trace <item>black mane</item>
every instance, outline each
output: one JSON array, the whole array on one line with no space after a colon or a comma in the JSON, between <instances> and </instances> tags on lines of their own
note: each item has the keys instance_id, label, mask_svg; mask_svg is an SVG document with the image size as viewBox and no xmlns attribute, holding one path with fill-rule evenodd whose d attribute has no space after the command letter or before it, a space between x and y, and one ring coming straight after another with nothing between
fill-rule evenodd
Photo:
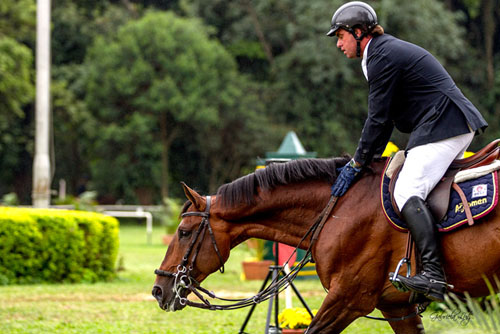
<instances>
[{"instance_id":1,"label":"black mane","mask_svg":"<svg viewBox=\"0 0 500 334\"><path fill-rule=\"evenodd\" d=\"M226 206L230 207L238 203L254 204L256 194L258 189L267 190L273 189L277 186L300 182L308 180L323 180L332 184L336 180L337 174L336 168L343 167L351 158L346 156L342 157L329 159L303 159L295 160L285 163L275 163L268 166L220 187L217 192L217 196L222 199L222 203Z\"/></svg>"}]
</instances>

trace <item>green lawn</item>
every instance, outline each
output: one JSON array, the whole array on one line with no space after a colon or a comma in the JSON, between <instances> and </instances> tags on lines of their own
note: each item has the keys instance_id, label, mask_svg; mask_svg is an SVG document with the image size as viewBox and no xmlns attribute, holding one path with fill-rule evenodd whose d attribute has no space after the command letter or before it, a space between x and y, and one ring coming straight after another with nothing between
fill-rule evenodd
<instances>
[{"instance_id":1,"label":"green lawn","mask_svg":"<svg viewBox=\"0 0 500 334\"><path fill-rule=\"evenodd\" d=\"M120 233L120 254L125 270L119 272L118 278L111 283L4 286L0 287L0 333L177 333L238 333L249 309L226 311L210 311L188 308L180 312L168 313L161 310L150 293L155 277L152 271L160 265L167 248L161 243L162 229L155 226L152 246L147 244L144 226L122 226ZM234 249L226 267L226 274L215 273L205 281L204 286L218 293L240 295L258 292L261 281L241 281L241 260L249 255L245 245ZM423 316L427 333L481 333L485 331L476 330L470 325L463 327L444 320L431 320L428 312ZM326 293L316 280L296 281L297 287L311 308L318 308ZM344 333L393 333L387 323L360 318L348 328ZM249 333L264 333L268 304L265 302L257 307L245 331ZM294 297L294 307L301 306L299 301ZM279 303L284 307L284 299Z\"/></svg>"}]
</instances>

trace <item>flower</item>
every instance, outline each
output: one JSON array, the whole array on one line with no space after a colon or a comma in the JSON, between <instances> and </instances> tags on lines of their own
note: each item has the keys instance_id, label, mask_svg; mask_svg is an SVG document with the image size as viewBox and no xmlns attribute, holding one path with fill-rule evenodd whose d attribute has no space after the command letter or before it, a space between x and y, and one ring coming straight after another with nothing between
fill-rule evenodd
<instances>
[{"instance_id":1,"label":"flower","mask_svg":"<svg viewBox=\"0 0 500 334\"><path fill-rule=\"evenodd\" d=\"M307 328L311 322L311 317L308 311L304 308L287 308L281 312L278 316L278 320L280 324L280 327L290 329ZM318 311L314 309L313 314L314 314Z\"/></svg>"}]
</instances>

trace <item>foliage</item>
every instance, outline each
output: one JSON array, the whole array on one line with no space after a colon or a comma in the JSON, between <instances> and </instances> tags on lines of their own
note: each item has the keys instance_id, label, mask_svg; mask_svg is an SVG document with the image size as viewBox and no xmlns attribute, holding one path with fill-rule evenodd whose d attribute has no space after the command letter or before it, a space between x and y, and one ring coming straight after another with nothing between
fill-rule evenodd
<instances>
[{"instance_id":1,"label":"foliage","mask_svg":"<svg viewBox=\"0 0 500 334\"><path fill-rule=\"evenodd\" d=\"M21 44L17 43L14 39L0 35L0 110L2 113L2 129L6 129L5 123L5 118L9 118L9 113L19 117L23 116L22 106L32 99L34 92L31 67L33 64L33 58L29 48Z\"/></svg>"},{"instance_id":2,"label":"foliage","mask_svg":"<svg viewBox=\"0 0 500 334\"><path fill-rule=\"evenodd\" d=\"M308 311L304 308L287 308L282 311L278 316L278 320L280 324L280 327L285 328L293 329L302 328L307 328L311 322L312 319ZM317 312L313 311L313 315Z\"/></svg>"},{"instance_id":3,"label":"foliage","mask_svg":"<svg viewBox=\"0 0 500 334\"><path fill-rule=\"evenodd\" d=\"M164 0L60 0L52 9L52 94L55 167L54 180L66 179L68 192L76 196L82 179L88 180L88 190L98 191L100 201L138 203L145 192L157 204L168 192L170 197L181 197L182 189L173 185L182 180L198 187L204 192L213 192L221 184L254 170L256 157L275 150L284 134L291 129L296 131L308 151L316 151L320 157L354 152L366 114L367 85L357 60L348 60L335 48L335 40L324 35L329 27L331 15L345 0L294 1L286 0ZM475 150L500 135L500 61L500 16L498 0L419 0L411 1L381 0L368 2L377 10L380 22L387 32L428 49L443 63L465 95L479 108L490 125L485 135L476 137L471 148ZM34 120L34 71L36 0L1 0L0 5L0 181L0 194L15 192L22 204L30 204ZM190 75L189 57L170 59L167 46L178 41L181 54L195 56L204 71ZM395 131L391 140L403 149L407 138ZM166 76L168 59L178 76ZM177 38L169 38L176 28L182 26ZM211 59L213 66L201 61Z\"/></svg>"},{"instance_id":4,"label":"foliage","mask_svg":"<svg viewBox=\"0 0 500 334\"><path fill-rule=\"evenodd\" d=\"M261 239L257 238L252 238L248 240L247 240L246 244L247 244L250 250L251 254L252 255L244 260L246 261L263 261L267 252L266 245L266 240Z\"/></svg>"},{"instance_id":5,"label":"foliage","mask_svg":"<svg viewBox=\"0 0 500 334\"><path fill-rule=\"evenodd\" d=\"M449 294L449 296L445 296L445 303L440 305L443 310L449 317L449 319L456 321L460 321L466 325L470 322L474 327L479 328L485 333L500 333L500 309L499 296L496 292L500 286L500 281L496 276L494 277L496 288L494 288L490 280L485 277L485 281L491 294L488 297L480 299L471 297L466 291L465 294L465 300L460 298L454 294Z\"/></svg>"},{"instance_id":6,"label":"foliage","mask_svg":"<svg viewBox=\"0 0 500 334\"><path fill-rule=\"evenodd\" d=\"M31 42L35 38L34 29L36 22L35 18L36 14L36 0L2 0L0 7L0 37L7 36L15 37L19 42Z\"/></svg>"},{"instance_id":7,"label":"foliage","mask_svg":"<svg viewBox=\"0 0 500 334\"><path fill-rule=\"evenodd\" d=\"M150 12L140 19L124 25L115 36L97 39L88 56L87 103L99 122L99 139L95 148L96 159L92 162L93 175L102 187L106 184L103 179L107 181L108 189L98 189L117 193L140 187L157 187L161 184L164 196L169 176L168 169L168 158L172 142L181 135L183 126L210 125L219 121L218 109L233 104L238 87L229 85L236 74L234 62L220 44L208 38L203 27L198 20L181 18L171 13L158 13ZM112 171L103 167L111 161L116 168ZM123 193L129 199L132 194Z\"/></svg>"},{"instance_id":8,"label":"foliage","mask_svg":"<svg viewBox=\"0 0 500 334\"><path fill-rule=\"evenodd\" d=\"M179 222L181 212L183 205L177 200L173 198L164 198L164 208L162 216L162 222L165 227L167 234L173 234L176 232Z\"/></svg>"},{"instance_id":9,"label":"foliage","mask_svg":"<svg viewBox=\"0 0 500 334\"><path fill-rule=\"evenodd\" d=\"M0 209L0 281L4 284L51 282L79 282L83 281L92 282L111 279L115 274L115 265L118 249L118 223L116 219L96 213L52 210L22 209L5 207Z\"/></svg>"},{"instance_id":10,"label":"foliage","mask_svg":"<svg viewBox=\"0 0 500 334\"><path fill-rule=\"evenodd\" d=\"M448 68L451 62L459 60L465 56L465 43L464 38L465 30L462 25L463 17L460 12L455 12L447 11L442 2L430 0L419 0L408 2L402 2L394 0L382 0L376 8L379 19L387 33L395 35L398 37L421 46L426 49L439 59L442 64Z\"/></svg>"},{"instance_id":11,"label":"foliage","mask_svg":"<svg viewBox=\"0 0 500 334\"><path fill-rule=\"evenodd\" d=\"M325 37L331 13L345 2L320 0L312 2L295 2L280 0L271 2L263 0L230 2L221 0L194 0L187 6L189 14L201 17L217 28L216 35L238 58L241 72L251 68L259 80L263 77L262 70L266 71L264 78L271 83L265 96L270 116L277 122L294 128L305 145L323 156L336 155L354 151L366 116L366 83L360 69L359 62L345 59L344 55L336 50L334 39ZM478 59L466 56L465 51L473 55L475 51L466 46L463 14L459 11L453 12L446 9L442 2L427 0L404 2L393 0L385 0L371 3L377 11L380 22L389 33L422 46L432 52L458 80L458 84L478 77L477 62L475 66L463 66ZM256 71L254 67L260 56L255 51L255 43L260 44L263 51L267 43L272 51L272 59L268 59L268 64ZM395 133L393 140L401 147L405 147L406 137ZM259 31L264 31L263 36L259 35ZM478 87L477 83L469 86ZM247 59L242 61L243 54Z\"/></svg>"},{"instance_id":12,"label":"foliage","mask_svg":"<svg viewBox=\"0 0 500 334\"><path fill-rule=\"evenodd\" d=\"M98 204L96 200L97 194L95 191L84 191L77 197L70 195L67 196L63 199L54 199L54 203L57 205L68 205L73 206L74 210L81 211L96 211L96 205Z\"/></svg>"},{"instance_id":13,"label":"foliage","mask_svg":"<svg viewBox=\"0 0 500 334\"><path fill-rule=\"evenodd\" d=\"M32 163L31 158L32 140L30 123L32 118L28 111L34 99L34 46L36 9L35 0L1 0L0 5L0 158L0 193L10 193L16 191L20 200L24 202L25 197L17 191L29 182L26 176L30 171Z\"/></svg>"},{"instance_id":14,"label":"foliage","mask_svg":"<svg viewBox=\"0 0 500 334\"><path fill-rule=\"evenodd\" d=\"M92 143L88 140L95 136L96 126L96 121L93 115L89 111L84 102L80 98L82 89L83 66L79 65L67 65L57 67L53 72L53 78L51 88L54 141L55 161L55 180L63 179L67 180L67 193L77 195L82 191L79 188L87 182L90 174L88 163L88 158L91 151ZM73 161L68 165L67 160Z\"/></svg>"},{"instance_id":15,"label":"foliage","mask_svg":"<svg viewBox=\"0 0 500 334\"><path fill-rule=\"evenodd\" d=\"M13 180L14 178L12 171L17 170L21 166L19 151L25 149L25 143L26 135L22 133L20 124L24 123L25 117L24 106L31 102L34 96L33 71L33 57L30 49L26 46L9 37L3 36L0 31L0 155L2 158L0 164L1 176L7 180Z\"/></svg>"},{"instance_id":16,"label":"foliage","mask_svg":"<svg viewBox=\"0 0 500 334\"><path fill-rule=\"evenodd\" d=\"M19 200L16 193L8 193L3 196L1 201L0 204L8 206L14 206L19 205Z\"/></svg>"}]
</instances>

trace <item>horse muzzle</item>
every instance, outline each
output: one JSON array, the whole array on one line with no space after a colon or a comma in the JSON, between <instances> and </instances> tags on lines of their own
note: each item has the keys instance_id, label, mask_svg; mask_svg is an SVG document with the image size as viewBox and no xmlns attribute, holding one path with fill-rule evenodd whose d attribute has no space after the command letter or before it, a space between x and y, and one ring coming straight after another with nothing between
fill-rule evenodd
<instances>
[{"instance_id":1,"label":"horse muzzle","mask_svg":"<svg viewBox=\"0 0 500 334\"><path fill-rule=\"evenodd\" d=\"M156 299L160 308L168 312L174 312L183 309L187 304L182 302L188 294L188 290L182 289L179 293L181 298L175 293L165 293L170 289L166 289L160 285L156 284L153 286L152 293L153 297Z\"/></svg>"}]
</instances>

